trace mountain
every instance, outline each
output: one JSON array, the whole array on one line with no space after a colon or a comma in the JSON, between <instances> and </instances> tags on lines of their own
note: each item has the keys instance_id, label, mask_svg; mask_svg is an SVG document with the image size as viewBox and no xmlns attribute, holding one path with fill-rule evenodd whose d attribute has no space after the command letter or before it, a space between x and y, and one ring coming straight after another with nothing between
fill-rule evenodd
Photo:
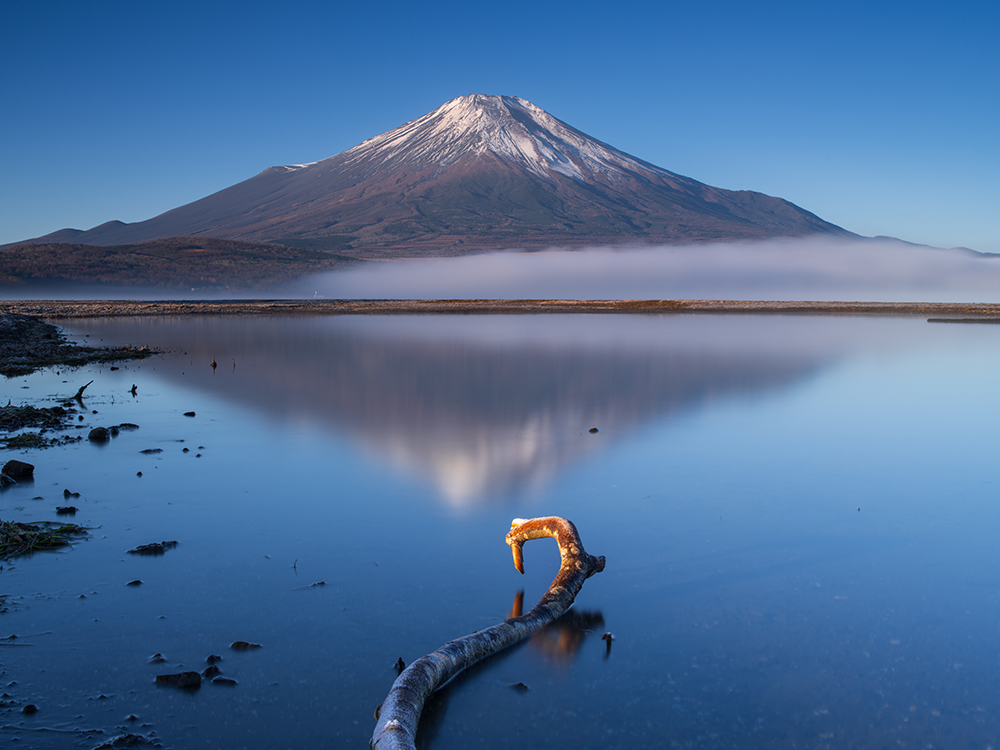
<instances>
[{"instance_id":1,"label":"mountain","mask_svg":"<svg viewBox=\"0 0 1000 750\"><path fill-rule=\"evenodd\" d=\"M594 139L518 97L471 95L453 99L434 111L335 156L317 162L273 167L243 182L150 219L131 224L112 221L86 231L63 230L32 241L101 245L121 245L171 237L213 237L330 250L358 257L385 257L463 254L477 250L644 243L668 243L815 235L854 236L783 199L749 191L731 191L712 187L641 160Z\"/></svg>"}]
</instances>

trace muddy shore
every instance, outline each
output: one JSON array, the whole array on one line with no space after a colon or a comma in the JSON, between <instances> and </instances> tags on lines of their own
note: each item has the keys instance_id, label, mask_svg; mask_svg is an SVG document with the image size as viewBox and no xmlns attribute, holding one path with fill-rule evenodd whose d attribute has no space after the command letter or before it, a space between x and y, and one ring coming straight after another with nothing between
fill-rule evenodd
<instances>
[{"instance_id":1,"label":"muddy shore","mask_svg":"<svg viewBox=\"0 0 1000 750\"><path fill-rule=\"evenodd\" d=\"M170 315L295 314L315 315L418 314L639 314L697 313L740 314L833 314L911 316L932 316L935 320L959 322L985 322L1000 321L1000 304L980 303L746 301L716 300L499 300L481 299L459 300L247 300L218 301L54 301L36 300L0 302L0 314L15 313L54 320L73 318Z\"/></svg>"},{"instance_id":2,"label":"muddy shore","mask_svg":"<svg viewBox=\"0 0 1000 750\"><path fill-rule=\"evenodd\" d=\"M38 316L15 313L0 312L0 376L10 377L28 374L38 369L53 365L81 366L93 362L115 362L148 357L155 351L147 347L124 346L120 347L98 347L82 346L68 342L57 327L42 320Z\"/></svg>"}]
</instances>

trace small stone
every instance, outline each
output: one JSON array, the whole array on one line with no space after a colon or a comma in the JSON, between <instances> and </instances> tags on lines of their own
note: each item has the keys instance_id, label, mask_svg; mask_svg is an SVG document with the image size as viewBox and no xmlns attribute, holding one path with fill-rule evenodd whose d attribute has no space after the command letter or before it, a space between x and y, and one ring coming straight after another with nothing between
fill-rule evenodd
<instances>
[{"instance_id":1,"label":"small stone","mask_svg":"<svg viewBox=\"0 0 1000 750\"><path fill-rule=\"evenodd\" d=\"M142 581L138 579L131 581L126 584L128 586L138 586L142 585Z\"/></svg>"},{"instance_id":2,"label":"small stone","mask_svg":"<svg viewBox=\"0 0 1000 750\"><path fill-rule=\"evenodd\" d=\"M237 681L231 678L223 676L215 676L211 681L213 685L217 685L224 686L233 687L237 685Z\"/></svg>"},{"instance_id":3,"label":"small stone","mask_svg":"<svg viewBox=\"0 0 1000 750\"><path fill-rule=\"evenodd\" d=\"M109 441L111 437L110 431L105 427L94 427L88 435L88 439L92 442L97 443L105 443Z\"/></svg>"},{"instance_id":4,"label":"small stone","mask_svg":"<svg viewBox=\"0 0 1000 750\"><path fill-rule=\"evenodd\" d=\"M57 515L75 515L79 509L74 506L62 506L56 508Z\"/></svg>"},{"instance_id":5,"label":"small stone","mask_svg":"<svg viewBox=\"0 0 1000 750\"><path fill-rule=\"evenodd\" d=\"M147 449L140 451L141 454L150 455L161 453L163 452L163 448L155 448L151 449Z\"/></svg>"},{"instance_id":6,"label":"small stone","mask_svg":"<svg viewBox=\"0 0 1000 750\"><path fill-rule=\"evenodd\" d=\"M222 660L222 657L218 655L209 655L206 659L207 664L214 664Z\"/></svg>"},{"instance_id":7,"label":"small stone","mask_svg":"<svg viewBox=\"0 0 1000 750\"><path fill-rule=\"evenodd\" d=\"M122 423L118 425L118 429L124 431L130 431L139 430L139 425L132 423Z\"/></svg>"},{"instance_id":8,"label":"small stone","mask_svg":"<svg viewBox=\"0 0 1000 750\"><path fill-rule=\"evenodd\" d=\"M526 684L519 682L511 685L510 687L517 692L522 693L528 692L530 688Z\"/></svg>"},{"instance_id":9,"label":"small stone","mask_svg":"<svg viewBox=\"0 0 1000 750\"><path fill-rule=\"evenodd\" d=\"M153 655L148 659L147 663L162 663L166 661L166 658L162 654L158 652Z\"/></svg>"},{"instance_id":10,"label":"small stone","mask_svg":"<svg viewBox=\"0 0 1000 750\"><path fill-rule=\"evenodd\" d=\"M192 411L184 412L184 416L189 417L194 417L196 416L196 412Z\"/></svg>"},{"instance_id":11,"label":"small stone","mask_svg":"<svg viewBox=\"0 0 1000 750\"><path fill-rule=\"evenodd\" d=\"M26 704L22 709L22 713L25 715L34 715L38 710L37 706L33 704Z\"/></svg>"},{"instance_id":12,"label":"small stone","mask_svg":"<svg viewBox=\"0 0 1000 750\"><path fill-rule=\"evenodd\" d=\"M144 474L140 471L138 471L136 475L136 476L141 478L143 475Z\"/></svg>"},{"instance_id":13,"label":"small stone","mask_svg":"<svg viewBox=\"0 0 1000 750\"><path fill-rule=\"evenodd\" d=\"M591 427L593 428L590 428L589 432L593 434L599 432L599 429L595 427Z\"/></svg>"}]
</instances>

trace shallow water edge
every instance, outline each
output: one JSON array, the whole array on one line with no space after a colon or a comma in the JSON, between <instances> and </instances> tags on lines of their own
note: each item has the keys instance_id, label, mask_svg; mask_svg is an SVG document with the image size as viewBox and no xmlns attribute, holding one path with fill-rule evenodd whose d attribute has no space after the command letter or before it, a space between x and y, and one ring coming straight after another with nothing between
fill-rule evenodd
<instances>
[{"instance_id":1,"label":"shallow water edge","mask_svg":"<svg viewBox=\"0 0 1000 750\"><path fill-rule=\"evenodd\" d=\"M28 300L0 301L0 313L16 313L53 318L69 318L170 315L287 314L328 315L401 314L577 314L586 313L609 314L719 313L732 314L825 314L972 316L977 320L1000 320L1000 304L984 303L725 300L569 300L547 299L520 300L502 299L402 300L306 300L246 299L242 300L189 301L181 300L146 301L116 300Z\"/></svg>"}]
</instances>

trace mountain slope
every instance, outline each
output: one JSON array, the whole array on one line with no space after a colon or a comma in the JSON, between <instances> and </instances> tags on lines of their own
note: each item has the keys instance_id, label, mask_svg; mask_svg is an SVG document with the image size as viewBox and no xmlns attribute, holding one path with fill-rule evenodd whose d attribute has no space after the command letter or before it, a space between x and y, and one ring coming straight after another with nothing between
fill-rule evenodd
<instances>
[{"instance_id":1,"label":"mountain slope","mask_svg":"<svg viewBox=\"0 0 1000 750\"><path fill-rule=\"evenodd\" d=\"M87 231L63 230L38 240L102 245L131 243L176 236L216 237L340 251L359 256L448 255L483 249L661 242L684 242L824 234L852 236L847 232L786 201L751 191L730 191L712 187L645 162L587 136L527 101L515 97L471 95L454 99L430 113L335 156L314 163L273 167L246 181L146 221L130 224L112 221Z\"/></svg>"}]
</instances>

